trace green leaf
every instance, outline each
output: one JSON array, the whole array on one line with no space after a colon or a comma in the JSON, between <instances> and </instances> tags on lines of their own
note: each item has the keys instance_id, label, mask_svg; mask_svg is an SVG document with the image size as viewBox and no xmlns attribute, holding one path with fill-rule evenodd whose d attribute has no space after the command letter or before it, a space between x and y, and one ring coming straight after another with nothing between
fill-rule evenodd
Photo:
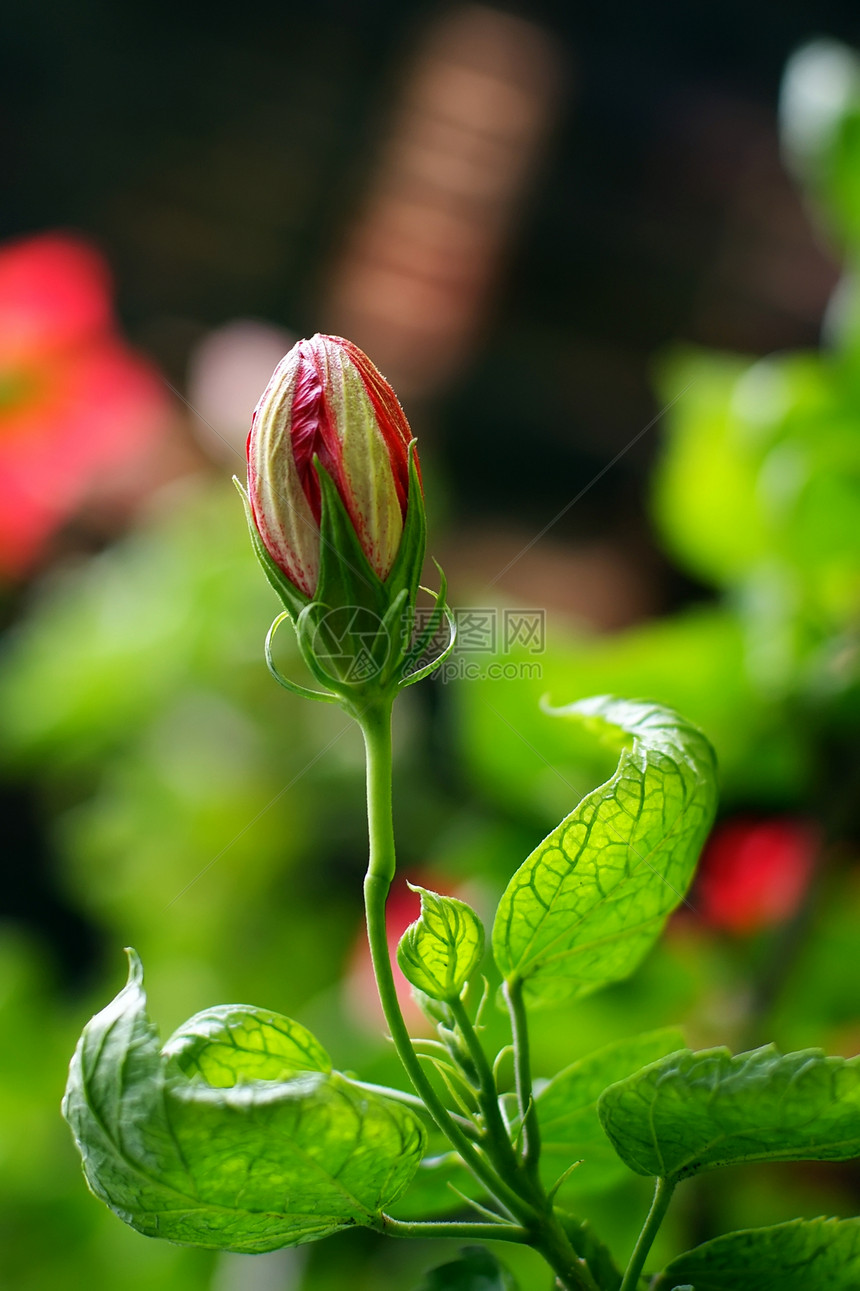
<instances>
[{"instance_id":1,"label":"green leaf","mask_svg":"<svg viewBox=\"0 0 860 1291\"><path fill-rule=\"evenodd\" d=\"M518 1285L510 1272L485 1247L465 1247L460 1258L428 1271L416 1291L518 1291Z\"/></svg>"},{"instance_id":2,"label":"green leaf","mask_svg":"<svg viewBox=\"0 0 860 1291\"><path fill-rule=\"evenodd\" d=\"M408 1109L355 1087L335 1072L306 1070L315 1054L328 1058L309 1034L286 1018L247 1008L216 1010L178 1031L169 1054L159 1053L157 1033L147 1016L140 959L130 950L129 984L85 1029L71 1064L63 1109L80 1149L88 1184L123 1220L144 1234L183 1243L253 1253L309 1241L353 1225L374 1225L381 1210L403 1192L417 1167L424 1145L424 1132ZM258 1079L260 1070L273 1070L254 1051L258 1040L266 1044L286 1077ZM214 1072L216 1085L204 1083L209 1072Z\"/></svg>"},{"instance_id":3,"label":"green leaf","mask_svg":"<svg viewBox=\"0 0 860 1291\"><path fill-rule=\"evenodd\" d=\"M616 1265L611 1253L604 1243L597 1237L588 1221L581 1221L561 1211L556 1211L569 1240L579 1258L585 1261L594 1280L602 1291L618 1291L622 1281L622 1276Z\"/></svg>"},{"instance_id":4,"label":"green leaf","mask_svg":"<svg viewBox=\"0 0 860 1291\"><path fill-rule=\"evenodd\" d=\"M563 1186L565 1191L595 1192L612 1186L628 1174L606 1137L597 1112L598 1099L605 1088L651 1062L683 1046L683 1034L675 1028L666 1028L616 1042L587 1055L559 1073L542 1088L536 1099L542 1142L541 1164L547 1185L551 1186L570 1164L581 1159L582 1163Z\"/></svg>"},{"instance_id":5,"label":"green leaf","mask_svg":"<svg viewBox=\"0 0 860 1291\"><path fill-rule=\"evenodd\" d=\"M653 509L657 526L669 550L682 566L703 580L721 586L739 581L768 550L768 534L758 489L758 475L764 451L761 430L756 436L738 410L740 383L750 370L753 362L737 356L685 348L676 350L662 362L657 381L659 396L669 406L664 423L661 449L652 481Z\"/></svg>"},{"instance_id":6,"label":"green leaf","mask_svg":"<svg viewBox=\"0 0 860 1291\"><path fill-rule=\"evenodd\" d=\"M603 697L586 700L556 711L559 716L586 723L621 754L613 778L588 795L537 848L514 875L500 901L493 933L494 956L508 982L523 981L533 1002L553 1002L585 994L628 975L637 966L659 934L669 913L683 898L716 809L715 758L705 735L671 710L655 705Z\"/></svg>"},{"instance_id":7,"label":"green leaf","mask_svg":"<svg viewBox=\"0 0 860 1291\"><path fill-rule=\"evenodd\" d=\"M654 1291L668 1291L682 1283L692 1283L697 1291L809 1291L820 1288L829 1291L855 1291L860 1284L860 1219L835 1219L819 1218L810 1221L795 1220L771 1227L734 1232L705 1243L674 1259L652 1284Z\"/></svg>"},{"instance_id":8,"label":"green leaf","mask_svg":"<svg viewBox=\"0 0 860 1291\"><path fill-rule=\"evenodd\" d=\"M464 1210L463 1196L484 1202L487 1196L485 1188L475 1178L456 1152L445 1150L447 1143L443 1140L437 1144L437 1151L431 1155L425 1155L406 1191L393 1205L386 1207L386 1212L397 1219L413 1220L418 1215L423 1220L442 1217Z\"/></svg>"},{"instance_id":9,"label":"green leaf","mask_svg":"<svg viewBox=\"0 0 860 1291\"><path fill-rule=\"evenodd\" d=\"M411 890L421 895L421 916L407 928L397 948L398 963L404 975L412 985L434 1000L449 1001L457 998L482 959L484 948L484 929L479 917L466 903L455 898L434 893L409 883Z\"/></svg>"},{"instance_id":10,"label":"green leaf","mask_svg":"<svg viewBox=\"0 0 860 1291\"><path fill-rule=\"evenodd\" d=\"M168 1062L165 1070L168 1075L200 1076L212 1088L227 1088L248 1080L285 1081L302 1072L331 1072L331 1059L314 1036L298 1023L281 1015L251 1006L225 1005L211 1008L197 1014L182 1025L164 1045L162 1055Z\"/></svg>"},{"instance_id":11,"label":"green leaf","mask_svg":"<svg viewBox=\"0 0 860 1291\"><path fill-rule=\"evenodd\" d=\"M818 1049L780 1055L772 1045L734 1056L725 1048L674 1053L605 1090L597 1107L604 1129L623 1160L637 1173L677 1180L724 1164L773 1160L845 1160L860 1155L860 1058L827 1057Z\"/></svg>"},{"instance_id":12,"label":"green leaf","mask_svg":"<svg viewBox=\"0 0 860 1291\"><path fill-rule=\"evenodd\" d=\"M331 477L317 460L315 466L319 481L321 494L320 549L320 569L316 597L317 601L331 608L348 607L360 607L382 618L390 600L380 579L370 564L345 505Z\"/></svg>"}]
</instances>

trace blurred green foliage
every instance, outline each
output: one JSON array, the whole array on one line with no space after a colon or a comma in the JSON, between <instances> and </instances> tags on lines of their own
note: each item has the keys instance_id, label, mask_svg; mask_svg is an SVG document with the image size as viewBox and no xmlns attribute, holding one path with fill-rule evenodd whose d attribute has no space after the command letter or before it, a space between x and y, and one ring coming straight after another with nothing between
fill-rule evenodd
<instances>
[{"instance_id":1,"label":"blurred green foliage","mask_svg":"<svg viewBox=\"0 0 860 1291\"><path fill-rule=\"evenodd\" d=\"M11 924L0 926L0 1189L6 1283L20 1291L74 1291L99 1284L126 1291L370 1288L414 1285L441 1253L350 1234L307 1251L251 1259L175 1247L138 1237L86 1193L58 1104L80 1024L111 996L122 980L121 945L132 942L146 959L152 1008L164 1031L218 999L246 1000L311 1024L339 1065L383 1082L395 1076L391 1055L361 1022L339 979L356 954L365 845L360 741L341 714L284 696L264 671L260 645L277 606L256 567L232 489L198 484L164 496L146 524L112 549L43 580L8 638L0 664L0 757L8 780L34 783L65 900L99 930L103 954L85 988L71 994L41 943ZM658 364L658 397L673 399L653 488L654 522L675 562L713 590L707 602L603 640L553 624L540 681L466 681L446 687L442 698L456 742L450 763L468 775L472 799L432 767L422 701L409 695L398 718L402 866L468 876L494 896L544 832L612 769L613 761L541 711L544 693L556 704L605 691L669 704L705 729L720 757L724 811L806 811L843 843L784 971L781 990L752 1039L849 1052L858 1046L856 929L860 893L847 842L856 828L856 744L860 710L860 314L860 64L843 48L821 43L801 52L789 67L782 101L786 156L845 258L846 274L829 314L823 350L762 359L680 350ZM746 1036L751 992L781 946L778 933L735 943L706 930L687 909L633 980L534 1020L535 1074L545 1077L592 1050L648 1029L685 1022L690 1043L733 1042ZM717 1228L792 1218L801 1209L849 1214L856 1208L856 1181L846 1166L772 1174L754 1167L731 1171L728 1187L701 1181L661 1234L655 1264L701 1230L705 1212ZM647 1183L632 1176L587 1200L587 1212L615 1249L625 1255L647 1203ZM537 1274L531 1252L505 1250L503 1258L526 1287ZM420 1177L397 1210L404 1216L432 1184Z\"/></svg>"}]
</instances>

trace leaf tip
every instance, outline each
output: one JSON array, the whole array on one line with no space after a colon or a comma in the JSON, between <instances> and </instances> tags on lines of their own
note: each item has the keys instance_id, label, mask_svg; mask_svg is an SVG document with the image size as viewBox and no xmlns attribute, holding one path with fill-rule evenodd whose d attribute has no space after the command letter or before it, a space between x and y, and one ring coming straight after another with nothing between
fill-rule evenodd
<instances>
[{"instance_id":1,"label":"leaf tip","mask_svg":"<svg viewBox=\"0 0 860 1291\"><path fill-rule=\"evenodd\" d=\"M133 986L142 987L143 983L143 965L140 957L133 947L128 946L123 949L128 961L128 975L127 986Z\"/></svg>"}]
</instances>

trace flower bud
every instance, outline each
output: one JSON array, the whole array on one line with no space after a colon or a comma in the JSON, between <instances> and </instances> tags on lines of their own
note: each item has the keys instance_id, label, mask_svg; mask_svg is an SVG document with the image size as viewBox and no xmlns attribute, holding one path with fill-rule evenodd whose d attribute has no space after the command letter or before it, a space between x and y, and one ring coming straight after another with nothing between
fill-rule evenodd
<instances>
[{"instance_id":1,"label":"flower bud","mask_svg":"<svg viewBox=\"0 0 860 1291\"><path fill-rule=\"evenodd\" d=\"M265 551L291 584L307 599L320 599L321 548L325 541L323 472L330 479L369 566L380 581L387 580L400 547L408 505L421 506L420 487L410 490L410 428L393 390L362 351L345 339L320 335L298 342L276 369L254 413L248 441L248 489L252 518Z\"/></svg>"},{"instance_id":2,"label":"flower bud","mask_svg":"<svg viewBox=\"0 0 860 1291\"><path fill-rule=\"evenodd\" d=\"M292 693L344 704L355 716L354 704L384 699L424 678L452 649L456 630L445 602L446 586L443 572L430 619L417 631L416 603L426 545L426 525L421 477L409 426L393 391L366 356L347 339L318 335L298 343L280 363L255 411L248 440L248 491L242 489L252 542L264 572L284 604L285 612L276 618L266 640L266 662L277 681ZM272 659L273 636L286 617L292 621L301 657L324 691L311 691L282 675ZM447 618L451 632L449 643L440 657L425 665L422 658L440 623Z\"/></svg>"}]
</instances>

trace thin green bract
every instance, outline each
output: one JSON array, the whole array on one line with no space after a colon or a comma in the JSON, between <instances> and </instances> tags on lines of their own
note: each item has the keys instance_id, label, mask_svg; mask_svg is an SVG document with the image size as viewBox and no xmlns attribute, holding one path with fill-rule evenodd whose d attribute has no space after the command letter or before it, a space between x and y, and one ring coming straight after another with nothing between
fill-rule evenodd
<instances>
[{"instance_id":1,"label":"thin green bract","mask_svg":"<svg viewBox=\"0 0 860 1291\"><path fill-rule=\"evenodd\" d=\"M523 982L532 1003L550 1003L584 995L631 973L659 935L669 913L682 901L717 806L714 750L700 730L667 708L600 696L554 711L560 717L590 724L598 736L611 740L621 753L618 768L610 780L586 796L518 869L503 895L494 924L493 949L498 966L509 983Z\"/></svg>"},{"instance_id":2,"label":"thin green bract","mask_svg":"<svg viewBox=\"0 0 860 1291\"><path fill-rule=\"evenodd\" d=\"M855 1291L860 1284L860 1219L843 1220L820 1218L809 1221L796 1220L766 1228L739 1231L709 1241L674 1259L652 1284L653 1291L670 1291L681 1284L693 1284L696 1291L723 1291L730 1286L733 1291L812 1291L819 1288L829 1291Z\"/></svg>"},{"instance_id":3,"label":"thin green bract","mask_svg":"<svg viewBox=\"0 0 860 1291\"><path fill-rule=\"evenodd\" d=\"M175 1043L172 1056L160 1053L157 1032L147 1016L140 961L132 951L128 984L112 1002L86 1026L72 1061L63 1110L77 1140L90 1189L137 1231L177 1242L247 1252L260 1252L315 1239L352 1225L375 1225L383 1208L405 1191L423 1152L425 1133L408 1109L355 1087L336 1072L304 1070L285 1079L249 1079L248 1038L254 1034L250 1009L229 1006L223 1013L242 1016L245 1047L237 1047L233 1086L223 1085L231 1050L216 1029L217 1055L210 1052L219 1083L215 1088L202 1078L207 1066L205 1051L191 1078L181 1070ZM281 1035L283 1047L307 1058L317 1044L298 1024L261 1010L259 1034ZM200 1040L187 1025L177 1034L193 1044Z\"/></svg>"},{"instance_id":4,"label":"thin green bract","mask_svg":"<svg viewBox=\"0 0 860 1291\"><path fill-rule=\"evenodd\" d=\"M818 1049L781 1055L772 1045L734 1056L725 1048L674 1053L607 1089L597 1105L603 1127L622 1159L635 1172L676 1181L700 1171L735 1162L778 1160L845 1160L860 1155L860 1058L827 1057Z\"/></svg>"},{"instance_id":5,"label":"thin green bract","mask_svg":"<svg viewBox=\"0 0 860 1291\"><path fill-rule=\"evenodd\" d=\"M397 956L400 967L408 981L431 998L440 1001L449 1001L457 998L481 960L484 948L484 930L478 915L465 903L455 898L440 895L410 884L411 889L421 895L421 913L419 919L408 927L398 946Z\"/></svg>"}]
</instances>

